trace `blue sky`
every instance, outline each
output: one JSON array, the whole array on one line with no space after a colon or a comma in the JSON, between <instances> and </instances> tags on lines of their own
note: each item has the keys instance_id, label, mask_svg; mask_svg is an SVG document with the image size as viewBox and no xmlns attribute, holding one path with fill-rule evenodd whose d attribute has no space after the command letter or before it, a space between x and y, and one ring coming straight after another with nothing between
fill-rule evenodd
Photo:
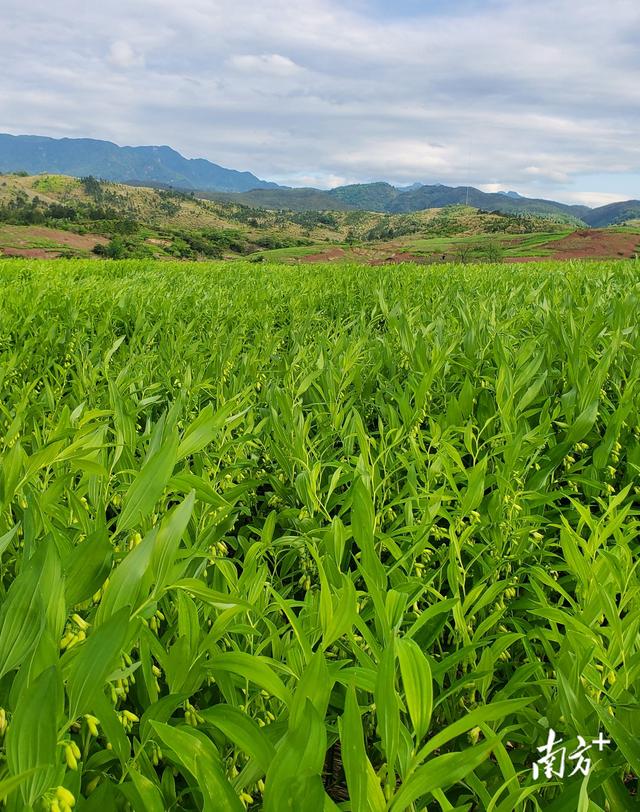
<instances>
[{"instance_id":1,"label":"blue sky","mask_svg":"<svg viewBox=\"0 0 640 812\"><path fill-rule=\"evenodd\" d=\"M3 0L3 24L0 30L0 132L103 138L122 144L169 144L189 157L205 157L220 164L291 185L330 186L381 179L404 185L415 181L476 186L593 205L640 196L640 12L639 0L535 0L459 0L450 3L442 0L301 0L293 5L289 0L114 0L101 4L77 0Z\"/></svg>"},{"instance_id":2,"label":"blue sky","mask_svg":"<svg viewBox=\"0 0 640 812\"><path fill-rule=\"evenodd\" d=\"M396 0L349 0L342 4L365 15L371 15L385 19L424 18L435 15L458 16L487 9L491 6L497 6L505 0L448 0Z\"/></svg>"}]
</instances>

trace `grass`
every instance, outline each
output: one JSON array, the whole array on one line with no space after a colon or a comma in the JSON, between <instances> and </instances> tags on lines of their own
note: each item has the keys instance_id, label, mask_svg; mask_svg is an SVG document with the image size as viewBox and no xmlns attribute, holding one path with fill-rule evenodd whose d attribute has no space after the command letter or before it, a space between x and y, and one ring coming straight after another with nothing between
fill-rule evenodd
<instances>
[{"instance_id":1,"label":"grass","mask_svg":"<svg viewBox=\"0 0 640 812\"><path fill-rule=\"evenodd\" d=\"M298 258L320 253L337 248L345 248L345 244L338 244L319 243L308 246L299 246L256 252L254 256L263 258L271 262L279 262L286 259Z\"/></svg>"},{"instance_id":2,"label":"grass","mask_svg":"<svg viewBox=\"0 0 640 812\"><path fill-rule=\"evenodd\" d=\"M60 247L60 243L46 237L30 235L25 228L20 226L0 226L0 246L4 247L25 248L46 248L54 250Z\"/></svg>"},{"instance_id":3,"label":"grass","mask_svg":"<svg viewBox=\"0 0 640 812\"><path fill-rule=\"evenodd\" d=\"M640 267L633 262L379 268L234 264L20 260L0 263L0 517L0 790L8 810L117 810L414 811L623 810L637 808L640 641L638 550ZM531 766L552 727L569 746L604 731L611 744L593 758L591 776L534 779Z\"/></svg>"},{"instance_id":4,"label":"grass","mask_svg":"<svg viewBox=\"0 0 640 812\"><path fill-rule=\"evenodd\" d=\"M81 188L80 181L74 178L60 175L48 175L39 175L32 179L32 187L35 191L40 193L63 194L71 194L79 192Z\"/></svg>"},{"instance_id":5,"label":"grass","mask_svg":"<svg viewBox=\"0 0 640 812\"><path fill-rule=\"evenodd\" d=\"M494 233L465 235L452 237L434 237L409 241L403 246L403 250L413 252L419 255L437 255L446 254L452 257L465 248L482 250L487 244L497 244L503 252L505 257L514 256L544 256L553 252L553 246L546 248L547 244L563 238L572 233L569 229L561 232L551 233L536 233L520 235Z\"/></svg>"}]
</instances>

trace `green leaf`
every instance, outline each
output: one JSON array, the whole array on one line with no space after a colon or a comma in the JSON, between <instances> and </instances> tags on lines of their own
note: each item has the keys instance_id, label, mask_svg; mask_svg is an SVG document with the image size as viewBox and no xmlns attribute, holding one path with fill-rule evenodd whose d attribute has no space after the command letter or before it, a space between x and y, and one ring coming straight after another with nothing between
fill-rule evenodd
<instances>
[{"instance_id":1,"label":"green leaf","mask_svg":"<svg viewBox=\"0 0 640 812\"><path fill-rule=\"evenodd\" d=\"M20 665L34 648L46 622L45 606L40 581L50 556L46 545L41 545L31 559L24 565L24 569L12 583L0 611L0 678Z\"/></svg>"},{"instance_id":2,"label":"green leaf","mask_svg":"<svg viewBox=\"0 0 640 812\"><path fill-rule=\"evenodd\" d=\"M252 608L251 603L236 596L219 591L211 589L196 578L183 578L171 585L168 589L181 589L198 598L203 602L216 608L225 610L231 608L242 607L248 609Z\"/></svg>"},{"instance_id":3,"label":"green leaf","mask_svg":"<svg viewBox=\"0 0 640 812\"><path fill-rule=\"evenodd\" d=\"M177 461L202 450L212 442L218 432L229 419L234 420L233 410L237 407L236 402L232 400L223 405L215 414L212 404L208 404L186 430L177 450Z\"/></svg>"},{"instance_id":4,"label":"green leaf","mask_svg":"<svg viewBox=\"0 0 640 812\"><path fill-rule=\"evenodd\" d=\"M102 693L97 692L93 701L94 712L100 721L100 725L106 736L107 740L111 745L115 754L124 768L131 754L131 744L129 739L126 734L118 716L112 705Z\"/></svg>"},{"instance_id":5,"label":"green leaf","mask_svg":"<svg viewBox=\"0 0 640 812\"><path fill-rule=\"evenodd\" d=\"M350 684L347 688L344 713L338 720L341 746L341 754L351 805L352 812L382 812L386 807L384 796L378 779L367 756L359 708L356 697L355 687Z\"/></svg>"},{"instance_id":6,"label":"green leaf","mask_svg":"<svg viewBox=\"0 0 640 812\"><path fill-rule=\"evenodd\" d=\"M132 805L135 812L166 812L165 807L164 800L159 788L151 781L143 775L132 768L129 772L130 781L120 785L120 789L128 800Z\"/></svg>"},{"instance_id":7,"label":"green leaf","mask_svg":"<svg viewBox=\"0 0 640 812\"><path fill-rule=\"evenodd\" d=\"M150 724L151 721L156 721L164 723L168 722L178 707L184 703L190 696L185 693L179 694L170 694L163 697L146 708L140 720L140 737L144 744L152 731Z\"/></svg>"},{"instance_id":8,"label":"green leaf","mask_svg":"<svg viewBox=\"0 0 640 812\"><path fill-rule=\"evenodd\" d=\"M7 762L12 776L16 777L37 767L37 772L21 784L21 792L26 805L31 806L50 787L57 770L57 735L58 719L63 703L63 690L59 672L55 666L51 666L39 675L31 686L24 691L20 697L6 736Z\"/></svg>"},{"instance_id":9,"label":"green leaf","mask_svg":"<svg viewBox=\"0 0 640 812\"><path fill-rule=\"evenodd\" d=\"M113 670L126 642L128 636L130 612L129 607L124 607L105 622L90 633L85 642L80 645L70 664L67 678L69 701L69 719L74 720L94 709L97 696L103 694L107 677Z\"/></svg>"},{"instance_id":10,"label":"green leaf","mask_svg":"<svg viewBox=\"0 0 640 812\"><path fill-rule=\"evenodd\" d=\"M239 749L254 759L263 774L266 773L275 754L275 749L261 728L248 716L238 709L228 705L217 705L210 708L197 711L205 720L223 732L228 739Z\"/></svg>"},{"instance_id":11,"label":"green leaf","mask_svg":"<svg viewBox=\"0 0 640 812\"><path fill-rule=\"evenodd\" d=\"M124 532L131 529L140 523L152 513L155 506L170 478L177 460L178 438L176 434L170 434L157 451L148 458L131 484L123 499L123 508L117 522L117 532Z\"/></svg>"},{"instance_id":12,"label":"green leaf","mask_svg":"<svg viewBox=\"0 0 640 812\"><path fill-rule=\"evenodd\" d=\"M335 680L334 671L330 672L322 651L317 651L312 656L296 686L292 701L289 709L290 717L290 726L298 723L300 714L304 714L307 701L311 702L320 717L325 719Z\"/></svg>"},{"instance_id":13,"label":"green leaf","mask_svg":"<svg viewBox=\"0 0 640 812\"><path fill-rule=\"evenodd\" d=\"M363 478L358 474L352 485L352 499L351 520L353 536L362 554L362 565L367 574L371 577L378 588L383 589L386 583L386 575L375 549L374 541L375 521L375 511L373 501Z\"/></svg>"},{"instance_id":14,"label":"green leaf","mask_svg":"<svg viewBox=\"0 0 640 812\"><path fill-rule=\"evenodd\" d=\"M12 541L16 535L20 525L16 524L13 528L6 533L0 537L0 558L4 552Z\"/></svg>"},{"instance_id":15,"label":"green leaf","mask_svg":"<svg viewBox=\"0 0 640 812\"><path fill-rule=\"evenodd\" d=\"M0 781L0 799L4 799L8 797L28 779L33 776L38 772L38 768L32 768L32 769L11 777Z\"/></svg>"},{"instance_id":16,"label":"green leaf","mask_svg":"<svg viewBox=\"0 0 640 812\"><path fill-rule=\"evenodd\" d=\"M357 598L355 588L349 576L342 574L343 587L340 591L340 597L336 607L331 606L330 617L325 625L323 625L323 648L326 649L330 646L338 639L351 630L357 610ZM328 583L325 589L329 590ZM329 600L333 600L330 595Z\"/></svg>"},{"instance_id":17,"label":"green leaf","mask_svg":"<svg viewBox=\"0 0 640 812\"><path fill-rule=\"evenodd\" d=\"M156 537L157 529L153 529L124 559L112 572L108 585L103 595L95 617L95 624L100 625L126 605L130 608L133 613L148 594L153 576L150 564Z\"/></svg>"},{"instance_id":18,"label":"green leaf","mask_svg":"<svg viewBox=\"0 0 640 812\"><path fill-rule=\"evenodd\" d=\"M494 739L459 753L449 753L435 758L420 767L406 779L392 800L390 808L391 812L403 812L418 799L433 792L434 790L446 788L459 782L467 775L487 759L494 745Z\"/></svg>"},{"instance_id":19,"label":"green leaf","mask_svg":"<svg viewBox=\"0 0 640 812\"><path fill-rule=\"evenodd\" d=\"M175 508L163 519L156 537L152 557L152 565L155 576L155 592L161 590L166 584L167 575L174 564L180 543L192 514L195 500L195 492L193 489L182 503Z\"/></svg>"},{"instance_id":20,"label":"green leaf","mask_svg":"<svg viewBox=\"0 0 640 812\"><path fill-rule=\"evenodd\" d=\"M428 660L415 641L409 638L397 640L398 658L406 702L414 729L416 742L418 745L427 732L431 717L433 702L433 690L431 670Z\"/></svg>"},{"instance_id":21,"label":"green leaf","mask_svg":"<svg viewBox=\"0 0 640 812\"><path fill-rule=\"evenodd\" d=\"M526 699L510 700L496 702L477 708L449 725L429 740L418 753L416 757L417 762L423 761L428 755L458 736L485 722L504 719L509 715L523 709L534 701L531 697Z\"/></svg>"},{"instance_id":22,"label":"green leaf","mask_svg":"<svg viewBox=\"0 0 640 812\"><path fill-rule=\"evenodd\" d=\"M599 407L599 399L593 399L580 414L568 432L564 443L570 446L583 440L586 435L587 435L594 425L597 419Z\"/></svg>"},{"instance_id":23,"label":"green leaf","mask_svg":"<svg viewBox=\"0 0 640 812\"><path fill-rule=\"evenodd\" d=\"M273 669L272 662L268 658L243 652L225 652L216 655L207 665L214 674L221 672L231 673L255 683L288 705L291 703L292 698L290 693Z\"/></svg>"},{"instance_id":24,"label":"green leaf","mask_svg":"<svg viewBox=\"0 0 640 812\"><path fill-rule=\"evenodd\" d=\"M266 776L263 807L264 812L299 812L299 810L320 810L324 808L325 794L321 776L325 758L327 741L324 722L308 699L303 714L299 715L297 724L289 730L279 747Z\"/></svg>"},{"instance_id":25,"label":"green leaf","mask_svg":"<svg viewBox=\"0 0 640 812\"><path fill-rule=\"evenodd\" d=\"M590 703L596 712L601 722L607 730L626 759L635 775L640 775L640 745L638 742L637 735L633 734L626 728L624 724L615 717L606 712L599 704L589 698Z\"/></svg>"},{"instance_id":26,"label":"green leaf","mask_svg":"<svg viewBox=\"0 0 640 812\"><path fill-rule=\"evenodd\" d=\"M203 812L243 812L244 808L224 774L218 754L210 741L180 727L174 727L152 720L151 725L156 736L164 746L170 749L178 766L182 767L197 780L197 788L202 794L204 801Z\"/></svg>"},{"instance_id":27,"label":"green leaf","mask_svg":"<svg viewBox=\"0 0 640 812\"><path fill-rule=\"evenodd\" d=\"M378 724L382 745L387 761L388 769L391 773L395 770L399 744L399 737L400 721L398 696L395 685L395 638L391 638L391 644L384 649L378 668L376 683L375 700Z\"/></svg>"},{"instance_id":28,"label":"green leaf","mask_svg":"<svg viewBox=\"0 0 640 812\"><path fill-rule=\"evenodd\" d=\"M484 496L485 478L488 457L485 457L467 472L468 480L468 485L461 506L461 514L467 515L479 506Z\"/></svg>"},{"instance_id":29,"label":"green leaf","mask_svg":"<svg viewBox=\"0 0 640 812\"><path fill-rule=\"evenodd\" d=\"M113 553L113 549L104 530L99 530L88 535L84 541L76 545L66 560L64 569L65 579L65 598L68 606L73 607L92 597L103 584L110 572Z\"/></svg>"}]
</instances>

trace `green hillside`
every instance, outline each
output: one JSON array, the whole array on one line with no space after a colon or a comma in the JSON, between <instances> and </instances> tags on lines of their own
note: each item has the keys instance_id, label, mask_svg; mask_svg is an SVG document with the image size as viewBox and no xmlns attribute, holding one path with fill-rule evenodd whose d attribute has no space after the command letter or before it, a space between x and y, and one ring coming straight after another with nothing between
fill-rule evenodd
<instances>
[{"instance_id":1,"label":"green hillside","mask_svg":"<svg viewBox=\"0 0 640 812\"><path fill-rule=\"evenodd\" d=\"M362 208L355 205L345 202L334 196L330 192L309 188L289 189L264 190L258 189L239 194L225 193L197 193L200 198L240 204L247 206L272 210L307 211L341 211ZM366 210L374 210L367 207L361 207Z\"/></svg>"},{"instance_id":2,"label":"green hillside","mask_svg":"<svg viewBox=\"0 0 640 812\"><path fill-rule=\"evenodd\" d=\"M593 211L585 206L573 206L549 201L485 193L472 187L449 187L441 185L423 186L402 191L386 183L371 183L339 187L326 192L310 189L289 189L259 190L236 194L213 193L202 196L214 199L277 210L299 210L303 208L320 210L337 209L355 209L391 213L407 213L456 205L468 205L486 211L496 211L507 214L540 216L578 226L585 225L584 216Z\"/></svg>"},{"instance_id":3,"label":"green hillside","mask_svg":"<svg viewBox=\"0 0 640 812\"><path fill-rule=\"evenodd\" d=\"M622 224L640 219L640 200L630 200L628 201L615 203L603 206L587 213L583 218L587 224L593 227L601 227L611 225Z\"/></svg>"},{"instance_id":4,"label":"green hillside","mask_svg":"<svg viewBox=\"0 0 640 812\"><path fill-rule=\"evenodd\" d=\"M225 201L202 199L186 193L53 175L27 176L13 174L0 177L0 251L6 254L40 257L105 255L114 258L134 257L190 259L254 256L262 259L271 251L287 251L290 258L333 248L365 251L360 261L375 261L404 250L405 243L436 238L493 238L535 233L566 233L566 224L542 218L480 212L472 208L458 206L400 214L388 214L355 210L339 211L285 211L254 208ZM257 194L274 194L268 190ZM331 197L332 205L340 204Z\"/></svg>"}]
</instances>

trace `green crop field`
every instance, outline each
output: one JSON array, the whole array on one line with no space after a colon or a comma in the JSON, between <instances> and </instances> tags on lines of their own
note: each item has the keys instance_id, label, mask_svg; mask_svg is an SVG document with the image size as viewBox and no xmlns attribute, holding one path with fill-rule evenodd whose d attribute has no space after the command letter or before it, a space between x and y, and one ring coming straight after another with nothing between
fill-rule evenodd
<instances>
[{"instance_id":1,"label":"green crop field","mask_svg":"<svg viewBox=\"0 0 640 812\"><path fill-rule=\"evenodd\" d=\"M271 264L6 260L0 263L0 792L9 812L162 812L168 810L299 812L622 811L638 807L636 776L640 775L640 576L638 569L640 434L640 266L637 261L477 266L280 266ZM567 749L566 772L533 768L552 729ZM575 753L602 734L608 744L588 749L588 776Z\"/></svg>"}]
</instances>

